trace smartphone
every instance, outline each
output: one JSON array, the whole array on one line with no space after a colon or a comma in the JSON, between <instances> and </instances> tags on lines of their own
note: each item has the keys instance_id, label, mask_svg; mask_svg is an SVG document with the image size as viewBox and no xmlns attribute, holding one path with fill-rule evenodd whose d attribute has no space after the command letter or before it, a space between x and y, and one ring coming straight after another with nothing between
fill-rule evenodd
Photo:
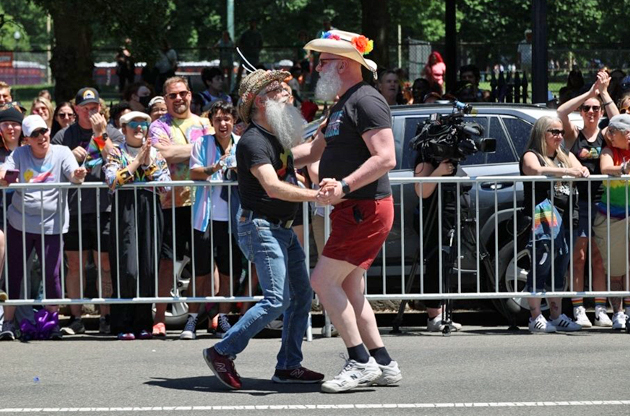
<instances>
[{"instance_id":1,"label":"smartphone","mask_svg":"<svg viewBox=\"0 0 630 416\"><path fill-rule=\"evenodd\" d=\"M19 170L10 169L6 171L4 178L5 181L10 184L12 183L16 183L18 179L19 175Z\"/></svg>"}]
</instances>

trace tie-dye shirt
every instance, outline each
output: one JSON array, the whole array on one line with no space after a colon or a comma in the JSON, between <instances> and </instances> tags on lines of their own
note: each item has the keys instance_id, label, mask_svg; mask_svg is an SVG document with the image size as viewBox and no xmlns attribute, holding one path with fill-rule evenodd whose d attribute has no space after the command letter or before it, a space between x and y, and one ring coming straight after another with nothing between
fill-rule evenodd
<instances>
[{"instance_id":1,"label":"tie-dye shirt","mask_svg":"<svg viewBox=\"0 0 630 416\"><path fill-rule=\"evenodd\" d=\"M610 195L610 217L622 219L626 217L626 213L630 208L627 207L626 196L627 194L630 201L630 189L628 189L628 179L616 179L608 181L603 181L603 193L601 198L597 205L599 212L607 214L608 199ZM625 150L613 147L612 148L614 166L621 166L624 161L630 161L630 150Z\"/></svg>"},{"instance_id":2,"label":"tie-dye shirt","mask_svg":"<svg viewBox=\"0 0 630 416\"><path fill-rule=\"evenodd\" d=\"M189 118L183 119L174 118L168 113L150 124L149 133L153 146L159 143L161 139L175 145L180 145L193 144L203 136L214 132L208 119L199 117L193 114ZM162 207L167 208L188 206L192 205L191 192L190 187L174 187L175 200L172 201L172 192L168 192L161 196ZM170 163L169 166L172 181L185 180L189 180L189 162L186 161L178 163Z\"/></svg>"},{"instance_id":3,"label":"tie-dye shirt","mask_svg":"<svg viewBox=\"0 0 630 416\"><path fill-rule=\"evenodd\" d=\"M126 143L121 145L115 145L119 148L120 153L111 154L103 169L106 181L112 192L124 184L134 182L148 182L152 181L156 182L171 181L169 170L165 160L155 148L151 147L151 158L154 162L149 166L145 167L141 166L132 174L128 171L128 166L136 158L132 154L137 154L137 149L129 148ZM146 187L145 189L162 194L166 193L171 188L167 187Z\"/></svg>"},{"instance_id":4,"label":"tie-dye shirt","mask_svg":"<svg viewBox=\"0 0 630 416\"><path fill-rule=\"evenodd\" d=\"M43 231L46 235L62 234L68 231L69 213L67 202L67 189L60 189L56 187L16 189L11 204L8 208L7 217L10 225L17 230L32 233L39 234ZM16 148L6 159L3 169L15 169L19 171L19 183L49 183L68 182L73 173L79 166L74 156L68 147L61 145L52 145L43 159L35 158L29 145ZM24 216L24 227L23 225L22 216Z\"/></svg>"}]
</instances>

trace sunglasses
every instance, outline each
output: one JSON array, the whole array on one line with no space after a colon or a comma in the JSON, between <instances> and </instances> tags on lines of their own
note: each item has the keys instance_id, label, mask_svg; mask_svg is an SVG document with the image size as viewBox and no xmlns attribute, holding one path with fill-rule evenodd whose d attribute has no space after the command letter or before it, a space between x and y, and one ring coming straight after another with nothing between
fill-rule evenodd
<instances>
[{"instance_id":1,"label":"sunglasses","mask_svg":"<svg viewBox=\"0 0 630 416\"><path fill-rule=\"evenodd\" d=\"M186 98L190 92L191 91L180 91L182 92L178 92L166 94L166 97L170 98L168 99L174 100L178 98L178 97L182 99Z\"/></svg>"},{"instance_id":2,"label":"sunglasses","mask_svg":"<svg viewBox=\"0 0 630 416\"><path fill-rule=\"evenodd\" d=\"M552 134L554 136L562 136L565 134L565 130L555 129L548 129L547 132Z\"/></svg>"},{"instance_id":3,"label":"sunglasses","mask_svg":"<svg viewBox=\"0 0 630 416\"><path fill-rule=\"evenodd\" d=\"M600 111L601 107L602 106L598 106L592 105L594 106L583 105L581 108L581 110L585 112L589 112L591 109L595 112L596 112Z\"/></svg>"},{"instance_id":4,"label":"sunglasses","mask_svg":"<svg viewBox=\"0 0 630 416\"><path fill-rule=\"evenodd\" d=\"M71 113L59 113L56 115L60 118L65 119L71 119L75 117L75 114Z\"/></svg>"},{"instance_id":5,"label":"sunglasses","mask_svg":"<svg viewBox=\"0 0 630 416\"><path fill-rule=\"evenodd\" d=\"M40 135L44 135L48 130L47 128L43 128L32 132L30 137L35 138L39 137Z\"/></svg>"},{"instance_id":6,"label":"sunglasses","mask_svg":"<svg viewBox=\"0 0 630 416\"><path fill-rule=\"evenodd\" d=\"M630 106L626 107L624 107L620 109L619 108L619 113L622 114L624 114L630 112Z\"/></svg>"},{"instance_id":7,"label":"sunglasses","mask_svg":"<svg viewBox=\"0 0 630 416\"><path fill-rule=\"evenodd\" d=\"M139 126L144 130L148 129L149 125L149 122L145 121L131 121L127 123L128 127L135 130Z\"/></svg>"}]
</instances>

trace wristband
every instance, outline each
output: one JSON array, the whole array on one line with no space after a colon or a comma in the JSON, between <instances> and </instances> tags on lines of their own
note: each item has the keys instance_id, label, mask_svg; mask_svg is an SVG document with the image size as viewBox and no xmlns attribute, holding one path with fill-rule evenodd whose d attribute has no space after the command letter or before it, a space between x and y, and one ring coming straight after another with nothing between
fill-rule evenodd
<instances>
[{"instance_id":1,"label":"wristband","mask_svg":"<svg viewBox=\"0 0 630 416\"><path fill-rule=\"evenodd\" d=\"M614 103L613 102L612 100L610 101L609 101L605 103L602 104L603 106L607 106Z\"/></svg>"},{"instance_id":2,"label":"wristband","mask_svg":"<svg viewBox=\"0 0 630 416\"><path fill-rule=\"evenodd\" d=\"M350 193L350 188L346 181L342 179L342 180L339 181L342 187L342 191L343 195Z\"/></svg>"}]
</instances>

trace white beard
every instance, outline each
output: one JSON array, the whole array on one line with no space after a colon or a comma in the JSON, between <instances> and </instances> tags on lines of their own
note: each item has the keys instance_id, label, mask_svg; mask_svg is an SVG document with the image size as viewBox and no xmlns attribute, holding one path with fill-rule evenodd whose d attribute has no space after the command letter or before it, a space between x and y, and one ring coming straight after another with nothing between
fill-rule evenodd
<instances>
[{"instance_id":1,"label":"white beard","mask_svg":"<svg viewBox=\"0 0 630 416\"><path fill-rule=\"evenodd\" d=\"M316 85L315 96L318 99L324 101L333 101L341 87L342 83L341 79L336 72L337 66L337 62L330 62L324 70L320 73L320 77Z\"/></svg>"},{"instance_id":2,"label":"white beard","mask_svg":"<svg viewBox=\"0 0 630 416\"><path fill-rule=\"evenodd\" d=\"M285 150L287 150L299 144L302 140L303 127L306 122L299 110L295 107L285 102L280 102L270 99L265 102L265 114L268 124L272 127L272 132L277 138Z\"/></svg>"}]
</instances>

